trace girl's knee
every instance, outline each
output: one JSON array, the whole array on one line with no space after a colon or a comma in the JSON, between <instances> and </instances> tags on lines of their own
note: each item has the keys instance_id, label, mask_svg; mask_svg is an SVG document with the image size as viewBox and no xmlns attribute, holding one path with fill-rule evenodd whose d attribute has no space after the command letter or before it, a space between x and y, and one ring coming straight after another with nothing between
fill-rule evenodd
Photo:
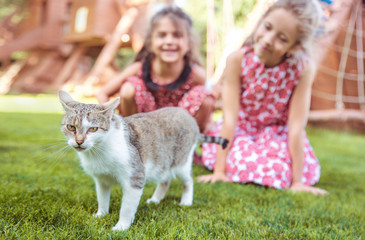
<instances>
[{"instance_id":1,"label":"girl's knee","mask_svg":"<svg viewBox=\"0 0 365 240\"><path fill-rule=\"evenodd\" d=\"M211 115L214 109L215 99L213 96L207 96L203 101L200 107L194 116L198 124L199 128L201 132L205 132L207 129L207 125L209 124L211 117Z\"/></svg>"},{"instance_id":2,"label":"girl's knee","mask_svg":"<svg viewBox=\"0 0 365 240\"><path fill-rule=\"evenodd\" d=\"M129 101L134 100L135 95L136 91L134 85L128 82L126 82L122 87L120 91L120 96L122 101Z\"/></svg>"},{"instance_id":3,"label":"girl's knee","mask_svg":"<svg viewBox=\"0 0 365 240\"><path fill-rule=\"evenodd\" d=\"M215 103L215 98L212 96L207 96L203 101L200 107L200 110L206 112L204 113L208 114L213 111Z\"/></svg>"},{"instance_id":4,"label":"girl's knee","mask_svg":"<svg viewBox=\"0 0 365 240\"><path fill-rule=\"evenodd\" d=\"M121 112L122 116L129 116L133 114L137 113L138 109L137 110L137 105L135 101L136 90L132 83L126 82L128 83L123 84L123 85L120 91L120 104Z\"/></svg>"}]
</instances>

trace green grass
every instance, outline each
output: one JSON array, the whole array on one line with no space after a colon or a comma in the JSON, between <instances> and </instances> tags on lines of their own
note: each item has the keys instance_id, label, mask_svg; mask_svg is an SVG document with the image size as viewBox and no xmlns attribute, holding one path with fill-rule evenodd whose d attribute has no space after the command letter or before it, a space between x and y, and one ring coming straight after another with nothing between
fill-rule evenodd
<instances>
[{"instance_id":1,"label":"green grass","mask_svg":"<svg viewBox=\"0 0 365 240\"><path fill-rule=\"evenodd\" d=\"M113 188L111 199L111 214L103 218L96 219L91 216L97 209L96 196L92 179L84 173L74 152L60 149L65 146L59 125L61 118L60 109L54 96L37 97L26 105L17 103L18 96L0 97L0 239L233 239L365 239L365 203L365 136L311 128L306 131L321 162L322 176L318 186L331 192L328 196L321 196L270 189L253 185L222 183L210 184L194 183L194 202L192 207L183 207L178 205L182 188L178 181L174 180L165 200L158 205L146 204L147 198L151 196L154 190L154 184L146 184L134 223L127 232L114 232L110 230L118 220L121 200L121 191L119 187ZM195 165L193 171L194 177L209 173L206 169Z\"/></svg>"}]
</instances>

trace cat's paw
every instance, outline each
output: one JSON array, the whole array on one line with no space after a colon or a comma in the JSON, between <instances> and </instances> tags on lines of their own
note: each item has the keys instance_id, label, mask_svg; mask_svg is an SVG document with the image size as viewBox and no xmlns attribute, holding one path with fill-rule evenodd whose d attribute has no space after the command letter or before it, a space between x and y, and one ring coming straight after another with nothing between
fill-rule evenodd
<instances>
[{"instance_id":1,"label":"cat's paw","mask_svg":"<svg viewBox=\"0 0 365 240\"><path fill-rule=\"evenodd\" d=\"M191 191L184 192L181 197L180 205L187 206L191 206L193 202L193 198L192 187L191 189L190 187Z\"/></svg>"},{"instance_id":2,"label":"cat's paw","mask_svg":"<svg viewBox=\"0 0 365 240\"><path fill-rule=\"evenodd\" d=\"M93 214L93 217L98 218L105 216L109 213L104 211L103 211L99 211L95 214Z\"/></svg>"},{"instance_id":3,"label":"cat's paw","mask_svg":"<svg viewBox=\"0 0 365 240\"><path fill-rule=\"evenodd\" d=\"M147 201L148 205L150 203L159 204L160 202L161 201L151 198L150 197Z\"/></svg>"},{"instance_id":4,"label":"cat's paw","mask_svg":"<svg viewBox=\"0 0 365 240\"><path fill-rule=\"evenodd\" d=\"M190 200L184 199L183 198L180 202L180 205L187 206L191 206L192 204L192 200L188 199Z\"/></svg>"},{"instance_id":5,"label":"cat's paw","mask_svg":"<svg viewBox=\"0 0 365 240\"><path fill-rule=\"evenodd\" d=\"M124 231L128 229L129 229L130 225L131 227L131 222L120 222L120 221L111 229L114 231Z\"/></svg>"}]
</instances>

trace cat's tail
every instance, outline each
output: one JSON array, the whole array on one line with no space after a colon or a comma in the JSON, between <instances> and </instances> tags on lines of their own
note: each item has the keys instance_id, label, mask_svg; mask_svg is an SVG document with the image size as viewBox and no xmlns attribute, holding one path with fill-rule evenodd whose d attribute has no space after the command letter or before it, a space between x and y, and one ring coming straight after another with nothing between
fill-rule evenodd
<instances>
[{"instance_id":1,"label":"cat's tail","mask_svg":"<svg viewBox=\"0 0 365 240\"><path fill-rule=\"evenodd\" d=\"M226 138L214 136L204 135L206 134L200 134L200 142L216 143L217 144L221 145L224 150L228 145L229 141Z\"/></svg>"}]
</instances>

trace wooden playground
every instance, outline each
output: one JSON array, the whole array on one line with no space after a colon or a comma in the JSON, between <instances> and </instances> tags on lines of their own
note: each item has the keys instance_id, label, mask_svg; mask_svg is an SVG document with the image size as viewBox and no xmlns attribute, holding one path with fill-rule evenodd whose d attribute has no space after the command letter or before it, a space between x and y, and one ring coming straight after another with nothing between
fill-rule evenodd
<instances>
[{"instance_id":1,"label":"wooden playground","mask_svg":"<svg viewBox=\"0 0 365 240\"><path fill-rule=\"evenodd\" d=\"M346 128L365 132L365 85L364 87L365 75L364 71L365 63L364 56L365 38L365 2L360 0L342 1L337 0L335 5L330 9L325 31L322 37L319 38L316 48L318 66L316 78L312 90L312 100L310 117L309 121L314 125L321 126L329 126L340 129Z\"/></svg>"},{"instance_id":2,"label":"wooden playground","mask_svg":"<svg viewBox=\"0 0 365 240\"><path fill-rule=\"evenodd\" d=\"M115 55L120 48L129 48L136 52L142 47L145 28L153 8L159 4L174 4L172 0L123 0L29 0L26 5L0 20L0 60L1 64L0 85L0 94L17 93L53 93L62 88L86 96L93 96L99 87L115 76L119 70L115 63ZM361 0L337 0L332 4L323 5L326 19L323 23L316 45L317 74L313 87L309 124L365 132L365 65L364 56L365 3ZM246 25L236 43L229 42L221 57L223 63L226 55L239 46L252 30L261 15L272 1L257 0L256 5L247 17ZM214 24L207 24L207 71L209 81L218 81L225 64L221 64L215 68L211 61L211 50L214 46ZM223 0L229 29L234 27L230 6L230 0ZM26 58L14 61L12 54L20 51L27 52ZM14 23L13 17L20 12L24 12L26 17L18 23ZM214 18L214 6L208 5L208 18ZM211 0L207 3L215 3Z\"/></svg>"},{"instance_id":3,"label":"wooden playground","mask_svg":"<svg viewBox=\"0 0 365 240\"><path fill-rule=\"evenodd\" d=\"M163 2L170 3L168 1L128 0L124 1L112 0L29 0L26 5L19 8L16 12L23 11L27 17L17 24L13 24L11 20L15 12L3 19L0 24L2 43L0 47L0 60L5 71L0 78L0 94L5 94L9 92L20 93L24 92L33 93L54 92L63 87L73 91L79 90L84 95L92 96L95 90L118 72L114 62L114 57L119 48L131 48L135 51L139 50L143 43L143 35L151 8L153 2ZM10 55L17 51L27 51L28 55L25 60L13 62Z\"/></svg>"}]
</instances>

